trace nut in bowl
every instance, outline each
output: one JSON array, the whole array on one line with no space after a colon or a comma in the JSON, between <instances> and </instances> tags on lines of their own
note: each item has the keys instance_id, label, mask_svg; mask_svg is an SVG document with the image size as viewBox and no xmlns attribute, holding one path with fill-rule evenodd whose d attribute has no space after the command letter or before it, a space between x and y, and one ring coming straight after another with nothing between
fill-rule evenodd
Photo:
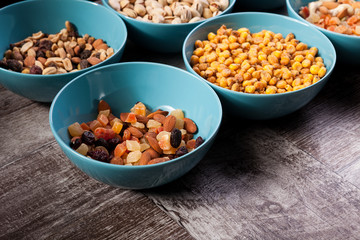
<instances>
[{"instance_id":1,"label":"nut in bowl","mask_svg":"<svg viewBox=\"0 0 360 240\"><path fill-rule=\"evenodd\" d=\"M346 64L355 66L360 64L360 58L358 57L360 53L360 2L352 0L350 1L330 1L292 0L286 0L287 11L289 16L305 23L315 28L325 34L333 44L336 50L338 57L338 62L342 64Z\"/></svg>"},{"instance_id":2,"label":"nut in bowl","mask_svg":"<svg viewBox=\"0 0 360 240\"><path fill-rule=\"evenodd\" d=\"M114 64L89 71L76 78L66 85L57 95L51 105L49 119L52 132L56 140L68 158L82 171L101 182L118 187L132 189L144 189L163 185L180 177L192 169L205 155L211 146L218 132L222 117L222 109L220 101L215 92L205 83L191 74L181 69L157 63L130 62ZM179 124L178 118L183 118L183 125Z\"/></svg>"},{"instance_id":3,"label":"nut in bowl","mask_svg":"<svg viewBox=\"0 0 360 240\"><path fill-rule=\"evenodd\" d=\"M234 6L236 0L205 0L185 1L137 0L133 1L125 0L102 0L102 3L108 8L115 12L125 21L129 34L129 39L133 41L137 45L153 51L168 53L181 52L182 44L187 34L196 26L207 19L230 13Z\"/></svg>"},{"instance_id":4,"label":"nut in bowl","mask_svg":"<svg viewBox=\"0 0 360 240\"><path fill-rule=\"evenodd\" d=\"M115 14L99 4L78 0L61 0L47 1L36 0L16 3L0 9L0 27L2 34L0 41L0 53L2 57L0 63L0 84L11 91L29 99L42 102L51 102L59 90L72 79L88 70L111 63L118 62L122 56L127 38L127 30L124 22ZM102 20L101 24L96 18L87 16L99 16ZM40 14L30 14L38 11L38 9L44 9ZM78 9L83 9L80 15ZM47 22L43 19L52 19Z\"/></svg>"},{"instance_id":5,"label":"nut in bowl","mask_svg":"<svg viewBox=\"0 0 360 240\"><path fill-rule=\"evenodd\" d=\"M219 95L226 113L250 119L264 120L280 117L296 111L309 102L321 89L328 79L335 65L336 59L335 49L329 40L320 32L298 21L285 16L270 13L246 12L230 14L205 22L194 29L187 37L183 46L183 57L187 70L209 84Z\"/></svg>"}]
</instances>

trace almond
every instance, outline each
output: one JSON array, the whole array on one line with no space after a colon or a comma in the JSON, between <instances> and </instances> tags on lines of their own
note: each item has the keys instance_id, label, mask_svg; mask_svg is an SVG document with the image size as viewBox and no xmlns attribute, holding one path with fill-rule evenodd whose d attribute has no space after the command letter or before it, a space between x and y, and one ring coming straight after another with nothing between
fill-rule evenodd
<instances>
[{"instance_id":1,"label":"almond","mask_svg":"<svg viewBox=\"0 0 360 240\"><path fill-rule=\"evenodd\" d=\"M160 154L153 149L151 148L148 149L143 152L147 152L150 156L151 159L160 157Z\"/></svg>"},{"instance_id":2,"label":"almond","mask_svg":"<svg viewBox=\"0 0 360 240\"><path fill-rule=\"evenodd\" d=\"M101 39L96 39L92 44L92 46L96 49L99 45L103 44L103 40Z\"/></svg>"},{"instance_id":3,"label":"almond","mask_svg":"<svg viewBox=\"0 0 360 240\"><path fill-rule=\"evenodd\" d=\"M102 100L100 100L98 104L98 112L106 110L110 110L111 113L111 109L109 105L106 101Z\"/></svg>"},{"instance_id":4,"label":"almond","mask_svg":"<svg viewBox=\"0 0 360 240\"><path fill-rule=\"evenodd\" d=\"M146 117L141 115L136 114L137 121L144 124L148 124L147 123L149 120L150 119Z\"/></svg>"},{"instance_id":5,"label":"almond","mask_svg":"<svg viewBox=\"0 0 360 240\"><path fill-rule=\"evenodd\" d=\"M176 121L176 117L172 115L168 115L165 119L163 124L164 130L164 131L171 132L174 127L175 127Z\"/></svg>"},{"instance_id":6,"label":"almond","mask_svg":"<svg viewBox=\"0 0 360 240\"><path fill-rule=\"evenodd\" d=\"M155 158L149 161L148 164L148 165L153 164L164 162L168 160L168 158L164 157L160 158Z\"/></svg>"},{"instance_id":7,"label":"almond","mask_svg":"<svg viewBox=\"0 0 360 240\"><path fill-rule=\"evenodd\" d=\"M337 14L337 16L340 20L341 19L346 16L348 15L347 9L346 8L344 9Z\"/></svg>"},{"instance_id":8,"label":"almond","mask_svg":"<svg viewBox=\"0 0 360 240\"><path fill-rule=\"evenodd\" d=\"M145 151L146 152L143 152L139 160L139 165L147 165L150 160L151 160L150 153Z\"/></svg>"},{"instance_id":9,"label":"almond","mask_svg":"<svg viewBox=\"0 0 360 240\"><path fill-rule=\"evenodd\" d=\"M90 57L86 60L92 65L95 65L101 62L102 61L98 58L94 57Z\"/></svg>"},{"instance_id":10,"label":"almond","mask_svg":"<svg viewBox=\"0 0 360 240\"><path fill-rule=\"evenodd\" d=\"M156 111L151 113L148 115L147 116L149 119L154 118L152 117L156 114L161 114L165 116L169 115L168 114L168 111L164 111L160 109L156 110Z\"/></svg>"},{"instance_id":11,"label":"almond","mask_svg":"<svg viewBox=\"0 0 360 240\"><path fill-rule=\"evenodd\" d=\"M135 137L141 139L139 138L143 137L143 133L138 129L132 126L129 126L127 129L130 131L131 135Z\"/></svg>"},{"instance_id":12,"label":"almond","mask_svg":"<svg viewBox=\"0 0 360 240\"><path fill-rule=\"evenodd\" d=\"M35 63L35 57L33 56L28 55L25 59L24 61L24 65L27 67L30 67L34 65Z\"/></svg>"},{"instance_id":13,"label":"almond","mask_svg":"<svg viewBox=\"0 0 360 240\"><path fill-rule=\"evenodd\" d=\"M153 119L161 123L161 124L165 124L164 123L166 116L165 116L162 114L155 114L153 117Z\"/></svg>"},{"instance_id":14,"label":"almond","mask_svg":"<svg viewBox=\"0 0 360 240\"><path fill-rule=\"evenodd\" d=\"M157 140L155 140L157 139L150 136L147 137L148 142L152 149L153 149L160 154L162 154L163 151L162 150L159 145Z\"/></svg>"},{"instance_id":15,"label":"almond","mask_svg":"<svg viewBox=\"0 0 360 240\"><path fill-rule=\"evenodd\" d=\"M184 120L184 126L185 130L189 133L195 133L197 131L197 127L195 123L191 120L192 119L187 118L182 119Z\"/></svg>"},{"instance_id":16,"label":"almond","mask_svg":"<svg viewBox=\"0 0 360 240\"><path fill-rule=\"evenodd\" d=\"M332 9L337 8L335 7L339 6L339 3L338 2L324 1L323 0L322 6L323 6L329 9L329 10Z\"/></svg>"}]
</instances>

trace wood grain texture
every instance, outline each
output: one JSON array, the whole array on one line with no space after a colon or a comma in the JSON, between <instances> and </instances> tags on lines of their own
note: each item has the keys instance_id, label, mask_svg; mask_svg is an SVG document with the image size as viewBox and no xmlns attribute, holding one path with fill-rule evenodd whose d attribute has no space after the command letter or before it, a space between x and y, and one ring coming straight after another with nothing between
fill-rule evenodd
<instances>
[{"instance_id":1,"label":"wood grain texture","mask_svg":"<svg viewBox=\"0 0 360 240\"><path fill-rule=\"evenodd\" d=\"M48 115L50 105L31 101L14 94L0 86L0 239L173 239L226 240L230 239L269 240L277 239L312 240L351 240L360 239L360 106L360 72L354 67L337 65L332 77L319 95L303 108L285 117L269 121L248 121L225 114L219 133L213 146L203 160L185 176L167 185L154 189L135 191L119 189L102 184L88 177L70 163L54 140L49 126ZM128 40L122 62L135 61L146 61L163 63L185 69L181 54L160 54L142 49ZM284 13L284 8L272 12Z\"/></svg>"},{"instance_id":2,"label":"wood grain texture","mask_svg":"<svg viewBox=\"0 0 360 240\"><path fill-rule=\"evenodd\" d=\"M114 188L103 184L90 178L72 165L65 155L60 152L56 143L52 141L35 151L24 155L16 161L1 167L0 184L0 239L193 239L188 233L163 212L154 205L152 201L139 192Z\"/></svg>"},{"instance_id":3,"label":"wood grain texture","mask_svg":"<svg viewBox=\"0 0 360 240\"><path fill-rule=\"evenodd\" d=\"M359 189L343 179L324 165L272 130L267 128L261 123L252 123L238 120L240 126L230 127L235 120L227 118L222 125L222 129L212 149L196 168L178 182L174 185L168 186L156 191L149 190L144 193L160 205L184 226L198 239L330 239L357 239L360 234L360 193ZM179 187L180 191L171 191Z\"/></svg>"}]
</instances>

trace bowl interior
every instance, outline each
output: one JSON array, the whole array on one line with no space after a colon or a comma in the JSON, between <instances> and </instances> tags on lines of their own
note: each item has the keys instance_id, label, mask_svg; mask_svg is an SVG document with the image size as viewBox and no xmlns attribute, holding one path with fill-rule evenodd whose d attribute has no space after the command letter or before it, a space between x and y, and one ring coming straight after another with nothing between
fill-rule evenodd
<instances>
[{"instance_id":1,"label":"bowl interior","mask_svg":"<svg viewBox=\"0 0 360 240\"><path fill-rule=\"evenodd\" d=\"M288 17L270 13L248 12L242 13L234 13L222 16L202 24L189 33L183 44L183 57L187 70L202 79L192 68L189 62L193 51L195 41L199 39L202 40L206 39L209 32L215 32L224 24L228 28L237 29L242 27L246 27L253 33L263 30L269 30L277 33L281 33L285 38L288 33L294 33L295 38L305 43L310 47L317 47L319 51L318 55L322 57L325 65L327 69L327 73L322 80L308 87L298 91L279 94L265 95L255 95L232 91L215 85L203 79L206 82L216 90L222 100L224 109L228 112L249 118L258 119L268 119L282 116L298 109L304 105L314 97L320 88L315 91L306 93L307 89L322 84L322 81L328 77L334 68L336 61L336 52L331 42L319 31L299 21ZM298 94L304 94L300 98L296 98ZM285 104L289 102L292 104Z\"/></svg>"}]
</instances>

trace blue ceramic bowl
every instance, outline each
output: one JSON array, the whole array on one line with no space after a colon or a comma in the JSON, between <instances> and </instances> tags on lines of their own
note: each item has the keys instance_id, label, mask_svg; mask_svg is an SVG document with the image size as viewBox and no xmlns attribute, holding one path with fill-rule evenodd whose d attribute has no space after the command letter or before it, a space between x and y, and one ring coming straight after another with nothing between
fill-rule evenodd
<instances>
[{"instance_id":1,"label":"blue ceramic bowl","mask_svg":"<svg viewBox=\"0 0 360 240\"><path fill-rule=\"evenodd\" d=\"M108 0L102 0L103 5L117 14L123 19L127 27L129 35L129 39L137 45L150 50L158 52L166 53L170 53L181 52L181 48L184 40L189 32L205 20L192 23L171 24L157 23L152 23L146 22L129 17L119 13L115 10L108 4ZM236 0L229 0L229 7L218 16L220 16L231 12L234 6Z\"/></svg>"},{"instance_id":2,"label":"blue ceramic bowl","mask_svg":"<svg viewBox=\"0 0 360 240\"><path fill-rule=\"evenodd\" d=\"M331 42L320 31L310 27L306 24L291 18L277 14L253 12L245 12L243 13L234 13L222 16L204 23L200 25L190 32L184 42L182 53L186 68L190 72L209 84L216 92L219 96L225 113L239 116L244 118L261 120L277 118L293 112L299 109L305 105L316 96L328 80L334 68L336 60L336 52ZM278 94L251 94L233 91L217 86L200 77L192 68L189 62L191 56L194 49L194 44L196 40L206 40L208 32L215 32L224 24L228 28L237 29L244 27L248 28L251 33L259 32L262 30L269 30L275 33L281 33L284 37L290 33L294 33L295 38L305 43L310 47L314 46L317 47L327 69L327 73L321 80L314 84L300 90Z\"/></svg>"},{"instance_id":3,"label":"blue ceramic bowl","mask_svg":"<svg viewBox=\"0 0 360 240\"><path fill-rule=\"evenodd\" d=\"M212 145L222 120L222 109L220 101L215 92L205 83L186 71L181 69L162 64L139 62L129 62L109 65L92 70L74 79L63 88L54 99L50 108L49 119L52 132L61 148L70 160L80 169L91 177L107 184L118 187L132 189L142 189L155 187L172 181L182 176L195 166L204 156ZM194 120L198 127L198 132L195 136L201 136L206 141L193 151L181 157L163 163L141 166L132 166L116 165L97 161L79 154L69 147L70 140L67 127L77 121L89 121L96 118L98 99L104 99L112 107L112 111L115 115L128 110L138 101L142 102L153 111L159 108L170 111L174 109L182 109L185 115Z\"/></svg>"},{"instance_id":4,"label":"blue ceramic bowl","mask_svg":"<svg viewBox=\"0 0 360 240\"><path fill-rule=\"evenodd\" d=\"M262 11L267 10L271 10L285 6L285 1L287 0L237 0L236 4L236 8L240 10L244 9L248 9L253 11L260 10Z\"/></svg>"},{"instance_id":5,"label":"blue ceramic bowl","mask_svg":"<svg viewBox=\"0 0 360 240\"><path fill-rule=\"evenodd\" d=\"M10 44L22 40L36 32L41 31L45 33L58 33L61 29L65 28L65 21L67 20L75 24L80 35L88 34L94 37L103 39L108 45L114 49L114 55L102 62L89 68L70 73L51 75L36 75L19 73L0 68L0 83L6 88L15 93L35 101L46 102L51 102L59 90L72 79L87 71L110 63L119 62L124 50L125 45L127 38L127 30L123 21L115 14L103 6L88 1L76 0L53 0L49 1L37 0L16 3L0 9L0 56L3 57Z\"/></svg>"},{"instance_id":6,"label":"blue ceramic bowl","mask_svg":"<svg viewBox=\"0 0 360 240\"><path fill-rule=\"evenodd\" d=\"M313 0L286 0L287 11L289 16L296 19L301 21L317 29L326 35L330 40L333 44L336 50L338 57L338 62L343 64L358 65L360 64L360 36L354 36L343 34L338 33L327 30L317 26L307 21L299 15L300 8L309 4Z\"/></svg>"}]
</instances>

